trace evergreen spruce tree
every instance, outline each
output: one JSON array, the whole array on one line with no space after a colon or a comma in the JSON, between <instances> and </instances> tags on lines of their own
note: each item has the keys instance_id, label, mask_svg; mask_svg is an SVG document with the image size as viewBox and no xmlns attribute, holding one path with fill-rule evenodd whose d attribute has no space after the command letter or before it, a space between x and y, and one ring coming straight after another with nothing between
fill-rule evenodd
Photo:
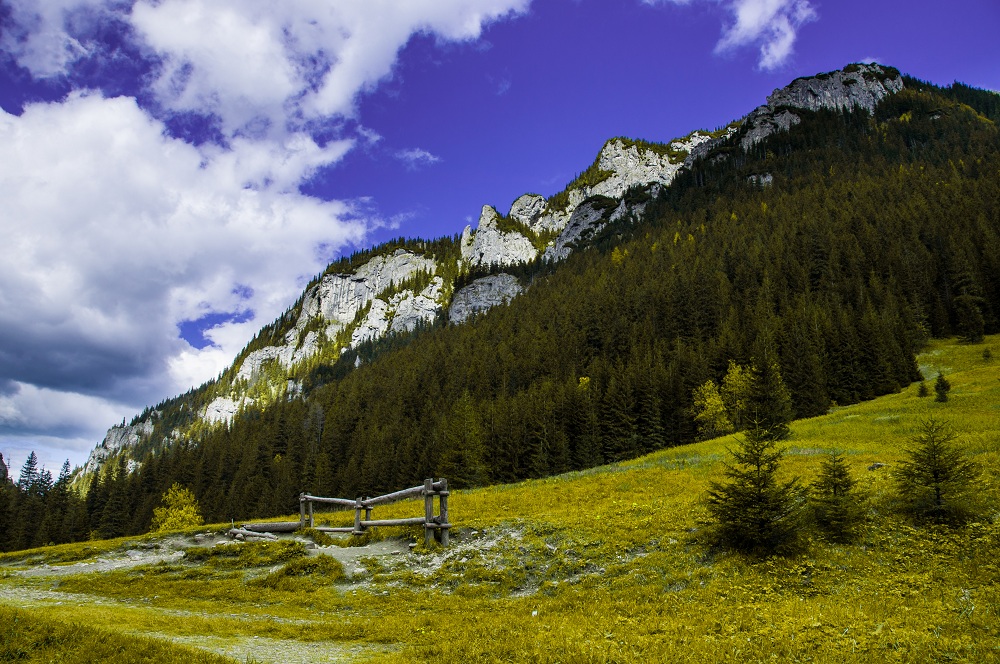
<instances>
[{"instance_id":1,"label":"evergreen spruce tree","mask_svg":"<svg viewBox=\"0 0 1000 664\"><path fill-rule=\"evenodd\" d=\"M948 398L948 393L951 388L950 382L939 372L937 379L936 379L934 388L936 393L935 402L947 402Z\"/></svg>"},{"instance_id":2,"label":"evergreen spruce tree","mask_svg":"<svg viewBox=\"0 0 1000 664\"><path fill-rule=\"evenodd\" d=\"M954 302L957 320L957 331L963 342L970 343L981 343L984 339L985 322L981 309L982 298L976 297L966 293L955 298Z\"/></svg>"},{"instance_id":3,"label":"evergreen spruce tree","mask_svg":"<svg viewBox=\"0 0 1000 664\"><path fill-rule=\"evenodd\" d=\"M127 501L127 480L126 461L123 455L118 461L114 476L107 481L109 485L107 499L100 516L99 527L100 537L108 539L125 535L128 522L128 518L131 508Z\"/></svg>"},{"instance_id":4,"label":"evergreen spruce tree","mask_svg":"<svg viewBox=\"0 0 1000 664\"><path fill-rule=\"evenodd\" d=\"M68 506L70 495L71 468L68 460L66 460L57 479L45 497L44 514L38 527L38 538L41 543L63 543L69 541L63 529L63 523Z\"/></svg>"},{"instance_id":5,"label":"evergreen spruce tree","mask_svg":"<svg viewBox=\"0 0 1000 664\"><path fill-rule=\"evenodd\" d=\"M10 550L10 528L12 495L15 489L9 481L8 470L3 458L2 454L0 454L0 551L6 551Z\"/></svg>"},{"instance_id":6,"label":"evergreen spruce tree","mask_svg":"<svg viewBox=\"0 0 1000 664\"><path fill-rule=\"evenodd\" d=\"M445 420L442 441L443 447L437 474L448 479L450 485L460 488L484 485L488 478L481 421L470 393L466 391L454 405L450 416Z\"/></svg>"},{"instance_id":7,"label":"evergreen spruce tree","mask_svg":"<svg viewBox=\"0 0 1000 664\"><path fill-rule=\"evenodd\" d=\"M715 539L722 547L750 553L767 554L789 550L796 544L802 520L804 493L797 478L780 483L777 476L783 452L776 444L780 433L755 422L744 433L737 448L730 450L734 463L725 463L725 474L728 480L724 483L711 482L707 507L713 521Z\"/></svg>"},{"instance_id":8,"label":"evergreen spruce tree","mask_svg":"<svg viewBox=\"0 0 1000 664\"><path fill-rule=\"evenodd\" d=\"M19 479L17 483L18 488L23 492L28 493L33 493L38 491L38 485L41 475L38 466L37 454L32 450L21 468Z\"/></svg>"},{"instance_id":9,"label":"evergreen spruce tree","mask_svg":"<svg viewBox=\"0 0 1000 664\"><path fill-rule=\"evenodd\" d=\"M751 385L748 411L756 425L765 429L778 440L786 438L789 434L788 423L793 419L791 396L782 380L781 373L776 361L765 356L755 361L751 369Z\"/></svg>"},{"instance_id":10,"label":"evergreen spruce tree","mask_svg":"<svg viewBox=\"0 0 1000 664\"><path fill-rule=\"evenodd\" d=\"M601 450L601 441L597 411L589 377L580 377L573 393L576 398L574 428L577 434L577 443L575 449L574 464L577 469L584 469L600 465L603 461Z\"/></svg>"},{"instance_id":11,"label":"evergreen spruce tree","mask_svg":"<svg viewBox=\"0 0 1000 664\"><path fill-rule=\"evenodd\" d=\"M907 450L907 457L900 465L896 474L897 486L904 510L913 516L916 520L942 524L959 524L971 518L975 513L973 488L980 475L980 466L967 458L956 443L956 435L950 425L932 418L922 422L920 432L913 440L913 446Z\"/></svg>"},{"instance_id":12,"label":"evergreen spruce tree","mask_svg":"<svg viewBox=\"0 0 1000 664\"><path fill-rule=\"evenodd\" d=\"M842 453L833 451L821 463L819 477L812 487L813 513L818 524L831 540L839 542L851 541L854 537L856 527L862 516L860 503L854 491L855 483L847 463Z\"/></svg>"},{"instance_id":13,"label":"evergreen spruce tree","mask_svg":"<svg viewBox=\"0 0 1000 664\"><path fill-rule=\"evenodd\" d=\"M11 522L12 516L11 512L13 491L6 481L0 484L0 551L8 551L13 548Z\"/></svg>"},{"instance_id":14,"label":"evergreen spruce tree","mask_svg":"<svg viewBox=\"0 0 1000 664\"><path fill-rule=\"evenodd\" d=\"M917 396L921 398L929 396L929 390L925 381L922 379L918 388Z\"/></svg>"}]
</instances>

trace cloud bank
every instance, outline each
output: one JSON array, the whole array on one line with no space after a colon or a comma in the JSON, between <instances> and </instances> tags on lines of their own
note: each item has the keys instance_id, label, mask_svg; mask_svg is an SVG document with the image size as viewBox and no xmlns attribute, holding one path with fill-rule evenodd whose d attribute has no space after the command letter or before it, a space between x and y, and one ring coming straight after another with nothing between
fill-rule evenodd
<instances>
[{"instance_id":1,"label":"cloud bank","mask_svg":"<svg viewBox=\"0 0 1000 664\"><path fill-rule=\"evenodd\" d=\"M525 12L530 0L339 0L335 3L316 0L7 0L0 49L33 80L54 83L72 91L63 99L27 104L19 115L0 111L0 315L0 443L7 459L37 448L45 465L56 468L67 455L78 463L108 426L144 406L215 376L264 323L271 321L346 244L363 242L367 229L382 222L366 216L366 203L323 200L299 192L318 170L336 164L353 146L378 140L357 118L357 98L391 76L400 49L417 33L445 41L475 40L487 24ZM178 335L184 321L220 321L202 332L209 344L197 349ZM115 81L108 73L127 60L135 81ZM416 165L434 163L431 153L411 151L402 157Z\"/></svg>"}]
</instances>

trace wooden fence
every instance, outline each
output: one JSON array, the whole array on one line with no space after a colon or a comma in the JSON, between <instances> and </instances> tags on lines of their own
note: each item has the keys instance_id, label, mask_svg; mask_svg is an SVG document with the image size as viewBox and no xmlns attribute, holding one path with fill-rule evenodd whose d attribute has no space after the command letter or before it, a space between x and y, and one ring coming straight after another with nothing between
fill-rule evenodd
<instances>
[{"instance_id":1,"label":"wooden fence","mask_svg":"<svg viewBox=\"0 0 1000 664\"><path fill-rule=\"evenodd\" d=\"M435 480L426 478L423 485L372 498L358 498L354 500L313 496L304 493L300 494L300 521L294 524L299 528L309 527L324 532L339 532L363 535L367 527L392 526L422 525L425 533L425 543L429 545L436 536L444 547L449 542L448 503L449 492L446 479ZM424 498L424 516L411 518L376 520L371 519L374 506L388 504L421 496ZM314 503L329 504L355 509L354 525L347 527L314 527ZM437 495L439 502L439 514L434 516L434 499Z\"/></svg>"}]
</instances>

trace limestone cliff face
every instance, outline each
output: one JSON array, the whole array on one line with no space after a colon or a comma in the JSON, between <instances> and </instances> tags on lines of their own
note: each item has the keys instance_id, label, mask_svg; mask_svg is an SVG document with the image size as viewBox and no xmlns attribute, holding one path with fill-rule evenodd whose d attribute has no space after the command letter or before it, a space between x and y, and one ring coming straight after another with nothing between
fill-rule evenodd
<instances>
[{"instance_id":1,"label":"limestone cliff face","mask_svg":"<svg viewBox=\"0 0 1000 664\"><path fill-rule=\"evenodd\" d=\"M387 299L375 298L369 311L352 333L351 346L355 347L361 343L393 333L413 331L420 323L431 323L442 309L441 298L443 287L443 280L439 277L435 277L428 286L418 293L408 290L397 293Z\"/></svg>"},{"instance_id":2,"label":"limestone cliff face","mask_svg":"<svg viewBox=\"0 0 1000 664\"><path fill-rule=\"evenodd\" d=\"M285 334L284 345L268 346L249 353L243 360L236 374L237 380L254 382L267 364L276 362L283 369L291 368L317 354L323 345L335 341L339 333L353 325L349 345L354 347L365 341L383 336L388 333L413 330L419 322L431 322L443 306L438 302L444 283L440 277L433 278L430 285L418 293L405 290L380 299L380 295L422 273L433 273L437 267L436 261L398 248L393 254L377 256L358 268L353 274L329 274L304 293L295 326ZM210 423L229 422L240 409L254 403L249 398L236 392L215 399L206 406L201 414L202 419ZM322 332L305 329L314 321L321 321ZM357 322L358 314L366 307L370 307L363 319Z\"/></svg>"},{"instance_id":3,"label":"limestone cliff face","mask_svg":"<svg viewBox=\"0 0 1000 664\"><path fill-rule=\"evenodd\" d=\"M572 253L573 248L582 244L606 224L605 209L588 201L576 207L566 226L552 245L546 249L545 256L546 260L555 261L563 260Z\"/></svg>"},{"instance_id":4,"label":"limestone cliff face","mask_svg":"<svg viewBox=\"0 0 1000 664\"><path fill-rule=\"evenodd\" d=\"M102 442L92 451L84 468L84 473L89 475L99 469L108 458L134 447L139 443L141 439L150 435L153 430L153 423L148 419L135 425L115 426L110 428Z\"/></svg>"},{"instance_id":5,"label":"limestone cliff face","mask_svg":"<svg viewBox=\"0 0 1000 664\"><path fill-rule=\"evenodd\" d=\"M545 209L547 202L545 198L537 194L525 194L514 201L507 216L536 232L543 229L538 228L536 223L541 216Z\"/></svg>"},{"instance_id":6,"label":"limestone cliff face","mask_svg":"<svg viewBox=\"0 0 1000 664\"><path fill-rule=\"evenodd\" d=\"M438 265L434 260L400 249L390 255L374 257L351 274L336 274L326 275L304 294L296 324L285 336L285 345L269 346L252 352L245 358L238 372L238 378L251 380L265 363L277 360L285 369L308 358L319 351L320 335L314 330L302 334L309 323L318 318L323 320L325 337L330 341L355 321L357 314L381 293L423 272L433 272ZM383 305L372 305L378 310ZM387 306L384 313L389 314Z\"/></svg>"},{"instance_id":7,"label":"limestone cliff face","mask_svg":"<svg viewBox=\"0 0 1000 664\"><path fill-rule=\"evenodd\" d=\"M470 225L465 228L461 241L461 252L462 260L472 266L491 266L502 267L533 260L538 252L528 237L516 231L503 231L499 229L500 216L492 206L486 205L482 209L477 229L473 232Z\"/></svg>"},{"instance_id":8,"label":"limestone cliff face","mask_svg":"<svg viewBox=\"0 0 1000 664\"><path fill-rule=\"evenodd\" d=\"M456 292L449 309L449 319L451 323L460 324L465 322L475 314L482 313L495 306L508 302L521 293L523 289L518 281L514 276L505 273L501 273L478 279Z\"/></svg>"}]
</instances>

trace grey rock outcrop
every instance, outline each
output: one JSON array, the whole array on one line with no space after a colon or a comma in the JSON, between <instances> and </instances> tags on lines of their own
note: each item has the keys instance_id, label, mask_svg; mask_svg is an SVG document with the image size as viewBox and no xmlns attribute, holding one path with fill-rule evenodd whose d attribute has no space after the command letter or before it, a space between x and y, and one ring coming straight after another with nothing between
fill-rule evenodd
<instances>
[{"instance_id":1,"label":"grey rock outcrop","mask_svg":"<svg viewBox=\"0 0 1000 664\"><path fill-rule=\"evenodd\" d=\"M110 457L124 450L135 447L141 439L150 436L153 430L153 423L150 418L134 425L114 426L109 429L103 441L92 450L84 467L84 474L89 475L95 471Z\"/></svg>"},{"instance_id":2,"label":"grey rock outcrop","mask_svg":"<svg viewBox=\"0 0 1000 664\"><path fill-rule=\"evenodd\" d=\"M743 123L748 128L741 140L741 146L746 150L778 131L785 131L802 120L791 109L814 111L823 109L836 110L863 109L871 113L882 99L903 89L904 84L902 78L896 70L876 64L855 64L842 70L796 80L784 88L777 89L767 98L767 102L750 113Z\"/></svg>"},{"instance_id":3,"label":"grey rock outcrop","mask_svg":"<svg viewBox=\"0 0 1000 664\"><path fill-rule=\"evenodd\" d=\"M340 274L326 275L307 297L310 303L304 302L299 322L307 321L318 315L329 321L327 336L332 338L339 331L352 323L360 310L382 292L422 272L434 272L437 263L432 259L417 255L399 248L391 255L375 257L357 269L354 274Z\"/></svg>"},{"instance_id":4,"label":"grey rock outcrop","mask_svg":"<svg viewBox=\"0 0 1000 664\"><path fill-rule=\"evenodd\" d=\"M509 217L530 228L536 231L535 224L545 209L547 202L545 198L537 194L524 194L514 201L508 214Z\"/></svg>"},{"instance_id":5,"label":"grey rock outcrop","mask_svg":"<svg viewBox=\"0 0 1000 664\"><path fill-rule=\"evenodd\" d=\"M432 279L431 284L420 293L404 290L391 296L388 301L378 296L423 272L434 272L437 262L401 249L397 249L394 253L374 257L351 274L326 274L320 282L305 292L295 325L286 333L283 345L260 348L248 354L243 360L236 374L236 379L248 382L258 380L264 367L271 362L277 362L282 369L287 369L317 354L324 343L322 336L331 341L342 331L355 323L358 315L366 306L371 305L363 320L358 321L349 341L352 346L394 331L413 330L420 321L431 321L442 308L440 300L443 283L439 276ZM201 413L202 419L213 424L229 422L241 408L253 403L250 399L236 395L215 398ZM306 327L317 318L324 323L322 334L313 329L306 332Z\"/></svg>"},{"instance_id":6,"label":"grey rock outcrop","mask_svg":"<svg viewBox=\"0 0 1000 664\"><path fill-rule=\"evenodd\" d=\"M230 422L243 406L252 404L253 400L246 397L235 399L228 397L217 397L207 406L202 414L202 419L211 424L226 423Z\"/></svg>"},{"instance_id":7,"label":"grey rock outcrop","mask_svg":"<svg viewBox=\"0 0 1000 664\"><path fill-rule=\"evenodd\" d=\"M598 206L593 202L587 201L575 209L568 223L552 245L546 249L544 256L546 260L553 261L562 260L569 256L574 246L587 239L602 228L606 222L605 215L606 209Z\"/></svg>"},{"instance_id":8,"label":"grey rock outcrop","mask_svg":"<svg viewBox=\"0 0 1000 664\"><path fill-rule=\"evenodd\" d=\"M610 177L587 190L587 197L601 195L616 199L621 198L628 189L636 185L645 185L654 183L669 184L683 167L683 163L674 163L667 154L647 149L641 149L636 145L627 145L618 138L607 143L601 151L598 163L598 168L614 173Z\"/></svg>"},{"instance_id":9,"label":"grey rock outcrop","mask_svg":"<svg viewBox=\"0 0 1000 664\"><path fill-rule=\"evenodd\" d=\"M374 299L368 312L352 333L351 346L355 347L361 343L393 333L413 331L420 323L431 323L442 309L441 298L444 283L441 277L434 277L429 285L418 293L406 289L393 295L387 300L380 298Z\"/></svg>"},{"instance_id":10,"label":"grey rock outcrop","mask_svg":"<svg viewBox=\"0 0 1000 664\"><path fill-rule=\"evenodd\" d=\"M442 309L441 299L444 283L442 277L434 277L429 285L420 292L407 291L393 296L391 303L394 307L392 322L390 328L390 332L409 332L414 330L420 323L431 323Z\"/></svg>"},{"instance_id":11,"label":"grey rock outcrop","mask_svg":"<svg viewBox=\"0 0 1000 664\"><path fill-rule=\"evenodd\" d=\"M374 257L351 274L336 274L326 275L304 294L300 312L295 325L286 335L284 345L265 347L252 352L244 358L237 375L239 379L252 380L266 363L276 361L286 369L316 354L320 347L320 336L315 330L302 334L310 321L321 317L326 324L324 332L328 339L334 339L339 332L354 322L358 313L381 293L423 272L433 272L437 265L435 261L398 248L393 254ZM365 335L383 333L389 329L378 322L379 308L374 313L370 312L365 322L371 329L361 335L361 339L372 338ZM224 404L219 412L226 413Z\"/></svg>"},{"instance_id":12,"label":"grey rock outcrop","mask_svg":"<svg viewBox=\"0 0 1000 664\"><path fill-rule=\"evenodd\" d=\"M492 206L483 206L477 229L473 231L470 225L466 227L461 238L461 259L472 266L495 266L502 267L533 260L539 253L529 239L520 233L512 231L503 231L499 229L500 216Z\"/></svg>"},{"instance_id":13,"label":"grey rock outcrop","mask_svg":"<svg viewBox=\"0 0 1000 664\"><path fill-rule=\"evenodd\" d=\"M534 226L541 230L562 231L568 227L578 206L592 196L606 196L610 198L621 198L631 187L654 184L669 185L684 166L683 160L673 160L666 150L660 151L643 147L633 142L620 139L612 139L605 144L598 157L597 166L600 170L607 171L610 175L595 185L574 188L568 191L568 202L564 210L551 210L536 220ZM673 142L669 147L675 151L690 151L711 137L701 132L696 132L690 136Z\"/></svg>"},{"instance_id":14,"label":"grey rock outcrop","mask_svg":"<svg viewBox=\"0 0 1000 664\"><path fill-rule=\"evenodd\" d=\"M364 342L383 336L388 333L391 320L389 312L389 306L387 302L381 299L375 299L364 317L353 331L351 339L351 346L355 347Z\"/></svg>"},{"instance_id":15,"label":"grey rock outcrop","mask_svg":"<svg viewBox=\"0 0 1000 664\"><path fill-rule=\"evenodd\" d=\"M505 273L501 273L477 279L454 294L449 311L449 319L451 323L458 324L463 323L474 315L484 312L495 306L508 302L522 292L523 288L514 276Z\"/></svg>"}]
</instances>

